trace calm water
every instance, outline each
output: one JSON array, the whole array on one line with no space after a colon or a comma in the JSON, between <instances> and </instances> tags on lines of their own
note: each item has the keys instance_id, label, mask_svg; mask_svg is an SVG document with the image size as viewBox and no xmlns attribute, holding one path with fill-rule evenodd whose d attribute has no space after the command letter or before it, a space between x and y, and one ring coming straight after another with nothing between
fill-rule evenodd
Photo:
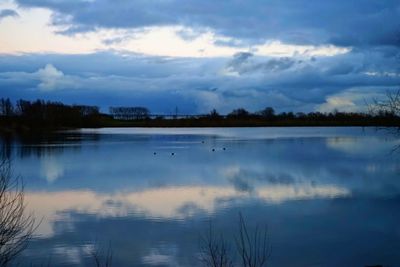
<instances>
[{"instance_id":1,"label":"calm water","mask_svg":"<svg viewBox=\"0 0 400 267\"><path fill-rule=\"evenodd\" d=\"M371 128L312 128L150 129L120 129L84 130L57 134L46 138L2 141L3 152L13 159L14 172L24 177L28 209L34 211L35 216L43 219L35 238L20 259L24 263L42 264L49 261L55 266L90 266L93 262L90 254L96 246L104 249L110 243L113 251L113 266L201 266L198 259L200 236L207 232L210 219L215 230L231 240L238 230L238 215L241 211L251 229L257 224L268 224L272 251L269 266L361 266L377 264L400 267L400 152L391 153L392 148L400 144L399 140L386 132L377 132Z\"/></svg>"}]
</instances>

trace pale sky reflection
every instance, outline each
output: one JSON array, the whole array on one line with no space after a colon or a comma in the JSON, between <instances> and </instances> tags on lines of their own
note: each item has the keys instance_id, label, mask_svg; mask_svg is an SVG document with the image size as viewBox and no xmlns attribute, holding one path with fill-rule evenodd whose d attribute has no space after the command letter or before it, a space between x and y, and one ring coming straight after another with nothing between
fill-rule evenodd
<instances>
[{"instance_id":1,"label":"pale sky reflection","mask_svg":"<svg viewBox=\"0 0 400 267\"><path fill-rule=\"evenodd\" d=\"M37 192L26 192L26 199L28 206L28 210L34 212L35 216L43 220L37 232L39 236L49 236L54 235L53 222L57 220L69 221L68 212L91 214L102 217L128 216L136 213L154 219L182 219L192 216L199 210L209 214L214 213L217 209L224 208L227 202L221 200L230 200L237 201L249 199L260 200L273 205L292 200L302 200L318 198L325 198L344 197L350 195L349 190L331 185L322 185L300 184L298 185L281 185L263 186L251 193L238 192L233 188L218 186L188 186L151 189L138 192L128 192L112 194L105 194L88 191Z\"/></svg>"}]
</instances>

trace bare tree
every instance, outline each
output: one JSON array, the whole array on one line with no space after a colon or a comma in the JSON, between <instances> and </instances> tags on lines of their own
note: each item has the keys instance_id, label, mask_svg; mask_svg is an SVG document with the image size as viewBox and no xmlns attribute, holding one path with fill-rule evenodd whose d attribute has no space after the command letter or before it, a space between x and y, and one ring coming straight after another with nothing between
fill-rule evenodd
<instances>
[{"instance_id":1,"label":"bare tree","mask_svg":"<svg viewBox=\"0 0 400 267\"><path fill-rule=\"evenodd\" d=\"M370 114L377 116L387 116L400 117L400 88L399 90L395 92L390 92L389 90L386 94L386 99L379 101L376 99L374 99L372 105L369 105L369 108Z\"/></svg>"},{"instance_id":2,"label":"bare tree","mask_svg":"<svg viewBox=\"0 0 400 267\"><path fill-rule=\"evenodd\" d=\"M241 258L241 262L243 267L262 267L267 265L267 261L271 254L271 247L268 236L268 229L266 225L262 230L257 224L253 233L249 233L247 226L242 214L240 212L239 217L239 235L236 239L236 243L238 252Z\"/></svg>"},{"instance_id":3,"label":"bare tree","mask_svg":"<svg viewBox=\"0 0 400 267\"><path fill-rule=\"evenodd\" d=\"M235 266L252 267L263 267L267 266L268 260L270 257L272 249L269 239L267 225L261 228L257 224L254 231L250 232L247 226L243 215L239 212L239 224L238 235L235 237L237 253L240 259L240 263L236 264L235 265L228 243L221 232L217 237L213 231L211 223L210 224L208 235L202 238L201 255L201 259L207 267L231 267Z\"/></svg>"},{"instance_id":4,"label":"bare tree","mask_svg":"<svg viewBox=\"0 0 400 267\"><path fill-rule=\"evenodd\" d=\"M12 115L14 111L14 107L9 98L6 99L2 98L0 100L0 115L5 116L7 117Z\"/></svg>"},{"instance_id":5,"label":"bare tree","mask_svg":"<svg viewBox=\"0 0 400 267\"><path fill-rule=\"evenodd\" d=\"M386 98L378 100L377 98L373 99L372 103L367 103L369 114L374 117L378 118L385 121L388 121L390 126L398 126L396 127L382 127L385 129L395 130L400 133L400 88L397 92L386 91Z\"/></svg>"},{"instance_id":6,"label":"bare tree","mask_svg":"<svg viewBox=\"0 0 400 267\"><path fill-rule=\"evenodd\" d=\"M24 187L21 178L12 176L10 161L2 159L0 163L0 266L8 266L15 258L15 257L25 249L34 232L38 225L35 221L35 218L30 214L26 214L25 210L26 208L24 201Z\"/></svg>"},{"instance_id":7,"label":"bare tree","mask_svg":"<svg viewBox=\"0 0 400 267\"><path fill-rule=\"evenodd\" d=\"M210 267L234 267L233 262L230 258L230 251L229 246L223 235L221 234L217 238L214 233L211 222L210 221L209 230L207 235L203 236L201 241L202 243L200 248L201 250L201 259L205 266Z\"/></svg>"},{"instance_id":8,"label":"bare tree","mask_svg":"<svg viewBox=\"0 0 400 267\"><path fill-rule=\"evenodd\" d=\"M390 134L394 136L399 136L400 132L400 89L395 92L390 91L386 92L386 98L382 100L373 99L372 104L368 104L368 107L370 115L379 118L379 119L387 122L392 127L378 127L379 130L384 130ZM395 145L391 152L399 151L400 145Z\"/></svg>"}]
</instances>

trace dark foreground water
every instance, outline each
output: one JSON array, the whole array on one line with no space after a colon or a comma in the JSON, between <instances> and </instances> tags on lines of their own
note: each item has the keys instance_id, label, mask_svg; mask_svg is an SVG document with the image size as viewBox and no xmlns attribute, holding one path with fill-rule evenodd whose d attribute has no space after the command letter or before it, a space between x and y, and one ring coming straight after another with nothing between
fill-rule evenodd
<instances>
[{"instance_id":1,"label":"dark foreground water","mask_svg":"<svg viewBox=\"0 0 400 267\"><path fill-rule=\"evenodd\" d=\"M89 266L94 263L90 253L97 247L113 247L113 266L202 266L198 259L200 236L207 232L210 219L215 232L222 233L229 241L237 234L239 211L243 214L251 231L256 224L267 224L272 250L269 266L361 266L378 264L400 267L400 152L390 152L400 143L396 136L370 128L318 128L142 129L117 129L84 130L59 134L47 138L2 142L3 152L13 159L14 172L24 177L27 206L39 218L43 218L35 238L21 256L22 265L33 263L38 265L49 262L54 266Z\"/></svg>"}]
</instances>

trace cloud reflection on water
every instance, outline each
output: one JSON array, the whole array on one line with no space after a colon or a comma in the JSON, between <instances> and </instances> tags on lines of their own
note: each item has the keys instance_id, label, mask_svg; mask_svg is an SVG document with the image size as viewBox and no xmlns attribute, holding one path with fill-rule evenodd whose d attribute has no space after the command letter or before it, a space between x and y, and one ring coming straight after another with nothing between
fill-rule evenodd
<instances>
[{"instance_id":1,"label":"cloud reflection on water","mask_svg":"<svg viewBox=\"0 0 400 267\"><path fill-rule=\"evenodd\" d=\"M51 236L54 232L52 224L57 220L69 221L66 216L70 212L96 215L100 217L117 216L128 216L133 213L154 219L184 219L198 212L213 213L218 209L227 207L227 201L237 203L246 199L259 200L271 204L278 204L286 201L295 200L342 197L349 196L350 192L346 189L331 185L314 186L309 184L298 185L275 185L259 187L251 194L244 193L233 188L206 186L188 186L151 189L143 191L112 194L105 194L88 191L37 192L27 192L26 199L30 210L34 211L36 216L44 218L37 233L43 236Z\"/></svg>"},{"instance_id":2,"label":"cloud reflection on water","mask_svg":"<svg viewBox=\"0 0 400 267\"><path fill-rule=\"evenodd\" d=\"M219 219L221 228L234 233L238 211L245 211L253 221L268 222L274 230L276 266L294 266L292 259L306 267L315 262L325 266L331 252L336 250L341 256L337 259L350 259L358 266L366 256L362 253L373 250L390 253L392 261L398 258L395 253L397 241L387 241L387 236L398 241L398 217L395 213L399 206L400 188L398 156L389 152L396 139L376 132L371 128L364 131L360 128L316 128L199 129L104 129L67 133L54 140L14 146L12 152L16 155L15 168L27 181L26 196L28 208L44 219L37 232L42 236L34 241L35 254L28 255L27 259L47 257L37 252L46 248L51 249L59 261L68 261L67 265L86 265L87 248L99 233L108 241L112 239L121 255L115 258L120 266L161 266L192 266L198 248L196 241L208 218ZM338 266L349 261L338 260ZM367 237L375 242L365 242Z\"/></svg>"}]
</instances>

